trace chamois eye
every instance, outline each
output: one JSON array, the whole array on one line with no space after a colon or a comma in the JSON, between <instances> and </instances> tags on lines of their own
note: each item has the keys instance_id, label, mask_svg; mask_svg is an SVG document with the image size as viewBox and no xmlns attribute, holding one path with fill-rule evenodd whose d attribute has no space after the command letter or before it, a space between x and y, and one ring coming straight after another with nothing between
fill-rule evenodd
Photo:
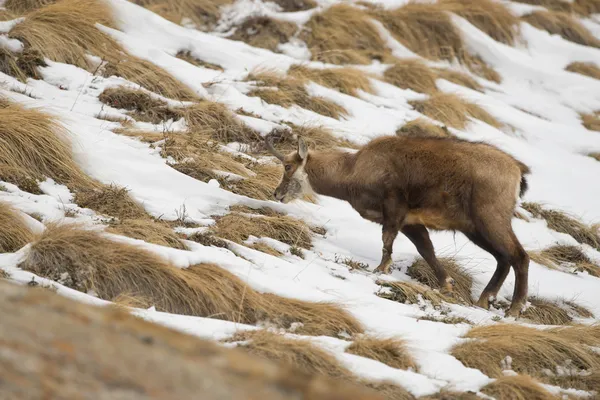
<instances>
[{"instance_id":1,"label":"chamois eye","mask_svg":"<svg viewBox=\"0 0 600 400\"><path fill-rule=\"evenodd\" d=\"M289 165L285 165L285 169L286 171L290 171L291 169L291 165L287 164Z\"/></svg>"}]
</instances>

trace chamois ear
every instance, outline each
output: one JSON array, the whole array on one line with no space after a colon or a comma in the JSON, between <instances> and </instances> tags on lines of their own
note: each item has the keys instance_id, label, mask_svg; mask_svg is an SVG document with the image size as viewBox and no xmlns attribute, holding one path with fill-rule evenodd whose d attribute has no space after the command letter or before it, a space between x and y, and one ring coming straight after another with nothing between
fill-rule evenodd
<instances>
[{"instance_id":1,"label":"chamois ear","mask_svg":"<svg viewBox=\"0 0 600 400\"><path fill-rule=\"evenodd\" d=\"M302 160L306 159L306 158L308 154L308 148L306 144L302 138L298 138L298 154Z\"/></svg>"}]
</instances>

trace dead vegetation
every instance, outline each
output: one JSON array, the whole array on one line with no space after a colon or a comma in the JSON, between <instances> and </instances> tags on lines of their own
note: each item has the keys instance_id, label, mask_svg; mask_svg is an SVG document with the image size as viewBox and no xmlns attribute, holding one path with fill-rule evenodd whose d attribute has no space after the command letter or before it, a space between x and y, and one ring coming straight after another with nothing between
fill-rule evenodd
<instances>
[{"instance_id":1,"label":"dead vegetation","mask_svg":"<svg viewBox=\"0 0 600 400\"><path fill-rule=\"evenodd\" d=\"M238 26L236 26L234 34L228 38L242 41L252 46L263 48L276 52L280 44L287 43L294 35L298 28L296 24L292 22L278 20L267 16L255 16L247 19Z\"/></svg>"},{"instance_id":2,"label":"dead vegetation","mask_svg":"<svg viewBox=\"0 0 600 400\"><path fill-rule=\"evenodd\" d=\"M403 89L410 89L418 92L431 94L437 91L436 81L437 77L435 71L430 68L420 59L404 59L396 62L384 72L384 78L387 82L397 86Z\"/></svg>"},{"instance_id":3,"label":"dead vegetation","mask_svg":"<svg viewBox=\"0 0 600 400\"><path fill-rule=\"evenodd\" d=\"M56 0L6 0L3 5L8 11L18 15L21 15L45 6L55 3Z\"/></svg>"},{"instance_id":4,"label":"dead vegetation","mask_svg":"<svg viewBox=\"0 0 600 400\"><path fill-rule=\"evenodd\" d=\"M526 400L556 400L559 398L548 391L531 377L523 375L518 375L514 376L509 376L501 377L490 383L481 389L481 392L487 395L497 399Z\"/></svg>"},{"instance_id":5,"label":"dead vegetation","mask_svg":"<svg viewBox=\"0 0 600 400\"><path fill-rule=\"evenodd\" d=\"M473 78L467 74L462 72L451 69L445 68L436 69L439 78L444 79L453 83L478 91L482 91L483 89L481 85ZM491 76L487 79L497 82L501 80L497 77L495 77Z\"/></svg>"},{"instance_id":6,"label":"dead vegetation","mask_svg":"<svg viewBox=\"0 0 600 400\"><path fill-rule=\"evenodd\" d=\"M75 197L75 201L80 207L89 208L99 213L121 219L136 219L143 218L147 216L142 206L137 203L130 197L127 189L116 185L108 185L90 190L86 190L77 192Z\"/></svg>"},{"instance_id":7,"label":"dead vegetation","mask_svg":"<svg viewBox=\"0 0 600 400\"><path fill-rule=\"evenodd\" d=\"M14 53L4 48L0 48L0 72L11 76L24 83L28 80L26 78L41 79L41 76L38 70L38 67L45 67L47 65L44 59L38 51L27 48L23 49L20 53Z\"/></svg>"},{"instance_id":8,"label":"dead vegetation","mask_svg":"<svg viewBox=\"0 0 600 400\"><path fill-rule=\"evenodd\" d=\"M573 319L566 309L556 302L540 298L534 297L527 300L532 304L520 315L536 324L551 325L570 325Z\"/></svg>"},{"instance_id":9,"label":"dead vegetation","mask_svg":"<svg viewBox=\"0 0 600 400\"><path fill-rule=\"evenodd\" d=\"M286 76L265 70L263 71L257 71L249 75L247 79L250 81L256 81L258 87L252 90L247 94L250 96L257 96L267 103L279 105L288 108L293 106L297 106L325 116L337 119L347 114L347 111L340 105L324 98L310 95L305 87L307 80L298 77Z\"/></svg>"},{"instance_id":10,"label":"dead vegetation","mask_svg":"<svg viewBox=\"0 0 600 400\"><path fill-rule=\"evenodd\" d=\"M600 153L589 153L588 156L596 160L596 161L600 161Z\"/></svg>"},{"instance_id":11,"label":"dead vegetation","mask_svg":"<svg viewBox=\"0 0 600 400\"><path fill-rule=\"evenodd\" d=\"M600 366L600 359L590 346L597 346L600 342L600 337L597 326L584 326L555 328L543 330L512 324L497 324L495 325L475 327L470 330L465 337L472 340L466 341L456 346L451 350L451 354L468 367L479 369L490 377L501 378L503 369L511 369L519 373L534 376L543 380L557 373L561 368L566 372L577 374L585 370L597 370ZM507 365L507 355L511 359ZM571 359L570 364L564 363Z\"/></svg>"},{"instance_id":12,"label":"dead vegetation","mask_svg":"<svg viewBox=\"0 0 600 400\"><path fill-rule=\"evenodd\" d=\"M594 264L589 258L579 247L570 245L555 245L538 252L531 252L532 256L532 260L551 269L557 269L560 267L567 268L576 272L586 272L593 276L600 277L600 266Z\"/></svg>"},{"instance_id":13,"label":"dead vegetation","mask_svg":"<svg viewBox=\"0 0 600 400\"><path fill-rule=\"evenodd\" d=\"M385 339L367 336L360 336L355 338L351 345L346 348L346 352L381 362L393 368L401 369L405 369L417 370L417 365L406 349L406 345L403 340L395 338L385 338Z\"/></svg>"},{"instance_id":14,"label":"dead vegetation","mask_svg":"<svg viewBox=\"0 0 600 400\"><path fill-rule=\"evenodd\" d=\"M438 93L431 95L427 100L417 100L408 102L413 106L415 110L431 118L457 129L465 129L469 121L469 117L479 120L497 128L501 127L501 123L484 109L474 103L470 103L457 95L446 93Z\"/></svg>"},{"instance_id":15,"label":"dead vegetation","mask_svg":"<svg viewBox=\"0 0 600 400\"><path fill-rule=\"evenodd\" d=\"M580 243L586 244L600 251L600 237L593 227L586 224L577 219L573 216L561 211L544 208L541 204L537 203L525 202L520 205L536 218L545 219L550 229L567 234L571 236Z\"/></svg>"},{"instance_id":16,"label":"dead vegetation","mask_svg":"<svg viewBox=\"0 0 600 400\"><path fill-rule=\"evenodd\" d=\"M0 201L0 253L11 253L17 251L27 244L34 240L33 232L29 229L24 220L19 214L19 212L6 203Z\"/></svg>"},{"instance_id":17,"label":"dead vegetation","mask_svg":"<svg viewBox=\"0 0 600 400\"><path fill-rule=\"evenodd\" d=\"M252 167L253 175L241 180L229 180L224 182L223 184L225 188L233 193L260 200L271 200L273 197L273 193L275 190L281 177L281 169L280 167L268 164L257 164Z\"/></svg>"},{"instance_id":18,"label":"dead vegetation","mask_svg":"<svg viewBox=\"0 0 600 400\"><path fill-rule=\"evenodd\" d=\"M334 64L370 64L372 60L384 61L391 58L391 54L384 41L366 13L359 9L347 4L336 4L315 15L306 23L304 32L301 36L305 41L312 54L312 59Z\"/></svg>"},{"instance_id":19,"label":"dead vegetation","mask_svg":"<svg viewBox=\"0 0 600 400\"><path fill-rule=\"evenodd\" d=\"M318 5L314 0L274 0L274 2L280 6L283 11L290 12L303 11L314 8Z\"/></svg>"},{"instance_id":20,"label":"dead vegetation","mask_svg":"<svg viewBox=\"0 0 600 400\"><path fill-rule=\"evenodd\" d=\"M37 181L50 177L59 183L64 184L71 188L91 188L97 186L79 167L74 161L67 132L61 124L52 116L36 109L26 108L16 103L5 101L0 106L0 119L2 123L0 127L0 169L0 180L12 183L24 190L40 193Z\"/></svg>"},{"instance_id":21,"label":"dead vegetation","mask_svg":"<svg viewBox=\"0 0 600 400\"><path fill-rule=\"evenodd\" d=\"M600 4L595 0L576 0L572 1L556 0L516 0L519 2L534 5L542 6L554 11L570 13L576 13L584 16L588 16L591 14L600 12Z\"/></svg>"},{"instance_id":22,"label":"dead vegetation","mask_svg":"<svg viewBox=\"0 0 600 400\"><path fill-rule=\"evenodd\" d=\"M188 248L180 241L178 237L168 225L159 221L155 221L149 218L143 218L141 219L125 219L121 221L111 223L108 230L109 232L121 235L159 245L184 250Z\"/></svg>"},{"instance_id":23,"label":"dead vegetation","mask_svg":"<svg viewBox=\"0 0 600 400\"><path fill-rule=\"evenodd\" d=\"M455 301L439 292L419 283L410 282L394 281L390 282L380 281L377 283L388 290L377 293L379 297L406 304L419 304L423 301L429 301L434 306L440 306L444 301L449 302L453 302Z\"/></svg>"},{"instance_id":24,"label":"dead vegetation","mask_svg":"<svg viewBox=\"0 0 600 400\"><path fill-rule=\"evenodd\" d=\"M297 150L297 138L300 136L311 149L320 150L327 150L338 147L345 147L350 148L354 147L352 144L340 139L336 138L330 129L320 126L312 126L304 125L300 126L289 124L292 129L286 130L282 129L273 131L268 135L273 144L280 151L285 154ZM281 178L278 175L277 179Z\"/></svg>"},{"instance_id":25,"label":"dead vegetation","mask_svg":"<svg viewBox=\"0 0 600 400\"><path fill-rule=\"evenodd\" d=\"M268 215L258 215L255 210L239 208L234 210L229 214L216 218L216 222L210 229L216 236L242 245L250 236L259 237L269 237L292 246L296 246L308 249L312 248L311 230L303 221L281 214L273 212Z\"/></svg>"},{"instance_id":26,"label":"dead vegetation","mask_svg":"<svg viewBox=\"0 0 600 400\"><path fill-rule=\"evenodd\" d=\"M593 63L589 62L571 62L564 70L571 72L576 73L600 80L600 68Z\"/></svg>"},{"instance_id":27,"label":"dead vegetation","mask_svg":"<svg viewBox=\"0 0 600 400\"><path fill-rule=\"evenodd\" d=\"M455 259L447 257L440 257L438 259L450 277L454 280L452 296L457 300L465 304L473 304L471 293L473 282L471 277L466 270L457 263ZM419 258L409 267L407 273L410 277L431 288L438 288L439 285L438 280L433 270L423 259Z\"/></svg>"},{"instance_id":28,"label":"dead vegetation","mask_svg":"<svg viewBox=\"0 0 600 400\"><path fill-rule=\"evenodd\" d=\"M75 226L50 226L32 246L31 251L20 267L85 293L93 290L100 298L113 301L123 294L147 299L157 310L171 313L207 317L252 324L269 323L282 328L290 328L294 322L298 322L297 333L312 335L336 335L345 332L350 335L362 332L361 324L346 311L331 303L313 303L284 298L271 294L261 294L248 287L244 282L232 274L212 264L195 265L185 269L174 267L159 257L134 246L113 241L96 232L83 230Z\"/></svg>"},{"instance_id":29,"label":"dead vegetation","mask_svg":"<svg viewBox=\"0 0 600 400\"><path fill-rule=\"evenodd\" d=\"M143 6L176 24L182 24L188 18L198 29L207 30L211 30L218 21L220 17L220 7L227 4L232 3L232 0L135 0L132 2Z\"/></svg>"},{"instance_id":30,"label":"dead vegetation","mask_svg":"<svg viewBox=\"0 0 600 400\"><path fill-rule=\"evenodd\" d=\"M246 125L232 112L224 105L220 103L209 101L201 101L183 109L183 116L188 124L188 131L198 134L207 133L213 139L219 142L224 143L237 142L247 144L262 141L260 134Z\"/></svg>"},{"instance_id":31,"label":"dead vegetation","mask_svg":"<svg viewBox=\"0 0 600 400\"><path fill-rule=\"evenodd\" d=\"M479 0L475 2L468 0L441 0L439 5L443 10L454 13L466 19L480 30L484 32L495 40L507 44L512 45L519 34L519 20L505 5L491 0Z\"/></svg>"},{"instance_id":32,"label":"dead vegetation","mask_svg":"<svg viewBox=\"0 0 600 400\"><path fill-rule=\"evenodd\" d=\"M551 34L559 35L564 39L581 45L600 48L600 41L590 31L572 16L564 12L552 11L535 11L522 17L522 20L539 29L545 30Z\"/></svg>"},{"instance_id":33,"label":"dead vegetation","mask_svg":"<svg viewBox=\"0 0 600 400\"><path fill-rule=\"evenodd\" d=\"M140 89L133 89L125 87L114 87L103 90L98 99L103 103L117 109L125 109L129 111L128 115L137 120L143 122L148 122L154 124L159 124L164 121L177 120L181 117L181 113L168 107L166 102L151 96L151 94Z\"/></svg>"},{"instance_id":34,"label":"dead vegetation","mask_svg":"<svg viewBox=\"0 0 600 400\"><path fill-rule=\"evenodd\" d=\"M583 126L587 129L600 132L600 111L596 111L592 113L586 113L580 114L582 121Z\"/></svg>"},{"instance_id":35,"label":"dead vegetation","mask_svg":"<svg viewBox=\"0 0 600 400\"><path fill-rule=\"evenodd\" d=\"M415 137L450 137L452 136L446 127L442 126L436 125L422 118L417 118L417 119L410 121L406 123L400 128L396 131L396 135L400 136Z\"/></svg>"},{"instance_id":36,"label":"dead vegetation","mask_svg":"<svg viewBox=\"0 0 600 400\"><path fill-rule=\"evenodd\" d=\"M288 74L295 77L302 79L310 80L320 85L331 88L348 95L357 96L359 90L369 93L373 93L373 88L368 74L358 69L349 67L331 68L311 68L297 64L290 67Z\"/></svg>"},{"instance_id":37,"label":"dead vegetation","mask_svg":"<svg viewBox=\"0 0 600 400\"><path fill-rule=\"evenodd\" d=\"M221 71L225 70L221 66L202 60L196 57L188 50L180 50L176 55L176 57L187 62L196 66L202 67L215 70Z\"/></svg>"}]
</instances>

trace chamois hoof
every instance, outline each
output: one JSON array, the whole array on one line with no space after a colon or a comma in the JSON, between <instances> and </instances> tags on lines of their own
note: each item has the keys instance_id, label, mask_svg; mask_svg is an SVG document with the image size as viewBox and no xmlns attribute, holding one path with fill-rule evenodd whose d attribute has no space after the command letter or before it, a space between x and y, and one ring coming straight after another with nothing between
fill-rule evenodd
<instances>
[{"instance_id":1,"label":"chamois hoof","mask_svg":"<svg viewBox=\"0 0 600 400\"><path fill-rule=\"evenodd\" d=\"M382 264L377 267L373 272L377 274L390 274L391 270L391 262L383 264Z\"/></svg>"},{"instance_id":2,"label":"chamois hoof","mask_svg":"<svg viewBox=\"0 0 600 400\"><path fill-rule=\"evenodd\" d=\"M511 306L505 313L505 317L512 317L516 319L517 319L520 317L522 310L522 305L511 305Z\"/></svg>"},{"instance_id":3,"label":"chamois hoof","mask_svg":"<svg viewBox=\"0 0 600 400\"><path fill-rule=\"evenodd\" d=\"M453 278L449 277L439 286L441 286L440 291L442 294L452 296L454 293L454 286L455 282Z\"/></svg>"},{"instance_id":4,"label":"chamois hoof","mask_svg":"<svg viewBox=\"0 0 600 400\"><path fill-rule=\"evenodd\" d=\"M476 306L477 306L483 309L488 310L489 310L489 300L487 296L483 296L477 301Z\"/></svg>"}]
</instances>

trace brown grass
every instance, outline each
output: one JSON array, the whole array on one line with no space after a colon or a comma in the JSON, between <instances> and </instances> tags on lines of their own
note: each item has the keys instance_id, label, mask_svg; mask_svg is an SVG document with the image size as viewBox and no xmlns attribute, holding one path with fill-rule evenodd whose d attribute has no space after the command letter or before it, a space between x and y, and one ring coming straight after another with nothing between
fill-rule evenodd
<instances>
[{"instance_id":1,"label":"brown grass","mask_svg":"<svg viewBox=\"0 0 600 400\"><path fill-rule=\"evenodd\" d=\"M117 234L122 235L167 247L185 250L187 247L180 241L178 237L168 225L148 218L142 219L126 219L122 221L116 222L110 225L108 231Z\"/></svg>"},{"instance_id":2,"label":"brown grass","mask_svg":"<svg viewBox=\"0 0 600 400\"><path fill-rule=\"evenodd\" d=\"M335 64L370 64L373 59L384 60L391 58L390 52L375 26L371 22L368 15L359 9L345 4L336 4L322 12L312 16L305 26L303 37L312 53L312 59Z\"/></svg>"},{"instance_id":3,"label":"brown grass","mask_svg":"<svg viewBox=\"0 0 600 400\"><path fill-rule=\"evenodd\" d=\"M179 25L184 18L189 18L199 29L208 30L219 20L220 16L219 8L223 5L233 2L230 0L134 0L134 3L141 5L160 15L164 18L169 20Z\"/></svg>"},{"instance_id":4,"label":"brown grass","mask_svg":"<svg viewBox=\"0 0 600 400\"><path fill-rule=\"evenodd\" d=\"M432 395L421 397L419 397L419 400L480 400L481 398L476 393L472 392L457 392L442 390L442 391Z\"/></svg>"},{"instance_id":5,"label":"brown grass","mask_svg":"<svg viewBox=\"0 0 600 400\"><path fill-rule=\"evenodd\" d=\"M563 366L566 360L571 360L574 367L584 369L595 369L600 367L600 358L587 345L597 345L600 340L597 327L571 327L540 330L512 324L499 324L472 328L465 337L471 339L475 339L457 345L452 349L451 354L468 367L479 369L490 377L502 377L502 371L501 362L509 355L512 359L512 369L519 373L545 378L547 370L555 372L557 366Z\"/></svg>"},{"instance_id":6,"label":"brown grass","mask_svg":"<svg viewBox=\"0 0 600 400\"><path fill-rule=\"evenodd\" d=\"M569 325L573 320L565 308L558 303L553 301L547 300L540 298L534 297L527 300L532 304L522 313L522 317L527 319L536 324L551 325Z\"/></svg>"},{"instance_id":7,"label":"brown grass","mask_svg":"<svg viewBox=\"0 0 600 400\"><path fill-rule=\"evenodd\" d=\"M417 370L417 365L406 349L406 345L403 340L395 338L388 338L384 339L367 336L360 336L355 338L351 345L346 350L346 352L381 362L393 368L402 369L408 369Z\"/></svg>"},{"instance_id":8,"label":"brown grass","mask_svg":"<svg viewBox=\"0 0 600 400\"><path fill-rule=\"evenodd\" d=\"M415 137L451 137L451 135L446 127L442 127L434 124L422 118L418 118L408 122L396 131L396 134L400 136Z\"/></svg>"},{"instance_id":9,"label":"brown grass","mask_svg":"<svg viewBox=\"0 0 600 400\"><path fill-rule=\"evenodd\" d=\"M280 6L284 11L289 12L302 11L314 8L318 5L314 0L274 0L274 2Z\"/></svg>"},{"instance_id":10,"label":"brown grass","mask_svg":"<svg viewBox=\"0 0 600 400\"><path fill-rule=\"evenodd\" d=\"M568 13L573 12L585 16L595 13L600 13L600 4L595 0L575 0L572 2L561 0L517 0L520 2L535 5L543 6L551 10L564 12Z\"/></svg>"},{"instance_id":11,"label":"brown grass","mask_svg":"<svg viewBox=\"0 0 600 400\"><path fill-rule=\"evenodd\" d=\"M384 78L387 82L397 86L403 89L410 89L417 92L428 93L434 93L437 91L436 80L437 77L435 71L430 68L422 61L418 59L403 59L396 62L384 72Z\"/></svg>"},{"instance_id":12,"label":"brown grass","mask_svg":"<svg viewBox=\"0 0 600 400\"><path fill-rule=\"evenodd\" d=\"M450 69L445 68L443 69L436 69L439 78L444 79L453 83L469 88L473 90L482 91L483 89L481 85L474 79L470 76L465 73ZM487 78L494 81L498 81L497 79L491 78L493 79Z\"/></svg>"},{"instance_id":13,"label":"brown grass","mask_svg":"<svg viewBox=\"0 0 600 400\"><path fill-rule=\"evenodd\" d=\"M594 318L595 316L590 310L583 306L574 302L575 301L564 301L565 306L571 311L579 317L584 318Z\"/></svg>"},{"instance_id":14,"label":"brown grass","mask_svg":"<svg viewBox=\"0 0 600 400\"><path fill-rule=\"evenodd\" d=\"M586 129L587 129L600 132L600 111L596 111L596 112L584 114L580 114L581 120L582 118L582 123Z\"/></svg>"},{"instance_id":15,"label":"brown grass","mask_svg":"<svg viewBox=\"0 0 600 400\"><path fill-rule=\"evenodd\" d=\"M244 124L224 105L220 103L209 101L202 101L184 109L183 110L183 115L188 125L189 131L198 134L206 133L213 139L223 143L235 142L246 143L254 143L262 140L259 134Z\"/></svg>"},{"instance_id":16,"label":"brown grass","mask_svg":"<svg viewBox=\"0 0 600 400\"><path fill-rule=\"evenodd\" d=\"M19 213L7 203L0 202L0 253L11 253L18 250L27 244L33 241L34 236Z\"/></svg>"},{"instance_id":17,"label":"brown grass","mask_svg":"<svg viewBox=\"0 0 600 400\"><path fill-rule=\"evenodd\" d=\"M267 164L257 164L251 168L255 175L238 181L231 181L231 180L223 182L225 188L230 191L237 194L260 200L271 200L281 177L281 167Z\"/></svg>"},{"instance_id":18,"label":"brown grass","mask_svg":"<svg viewBox=\"0 0 600 400\"><path fill-rule=\"evenodd\" d=\"M127 114L138 121L160 124L163 121L171 120L176 121L181 117L181 113L169 108L166 102L152 97L149 93L139 89L133 89L125 87L115 87L106 89L99 95L98 99L103 103L118 109L125 109L131 111Z\"/></svg>"},{"instance_id":19,"label":"brown grass","mask_svg":"<svg viewBox=\"0 0 600 400\"><path fill-rule=\"evenodd\" d=\"M270 104L275 104L286 108L296 105L302 108L336 119L347 114L347 111L341 106L322 97L310 96L305 87L307 80L296 77L288 77L271 72L266 71L258 71L249 75L247 80L257 81L258 88L251 90L247 95L260 97L264 101Z\"/></svg>"},{"instance_id":20,"label":"brown grass","mask_svg":"<svg viewBox=\"0 0 600 400\"><path fill-rule=\"evenodd\" d=\"M600 79L600 68L593 63L589 62L572 62L564 69L567 71L572 72L587 76L596 79Z\"/></svg>"},{"instance_id":21,"label":"brown grass","mask_svg":"<svg viewBox=\"0 0 600 400\"><path fill-rule=\"evenodd\" d=\"M510 45L514 44L516 38L519 34L519 19L505 6L492 0L479 0L475 2L468 0L441 0L438 5L443 9L456 14L464 18L491 37L495 40Z\"/></svg>"},{"instance_id":22,"label":"brown grass","mask_svg":"<svg viewBox=\"0 0 600 400\"><path fill-rule=\"evenodd\" d=\"M127 293L122 293L112 300L115 305L120 308L137 308L148 309L153 305L149 299L142 297L138 295L134 295Z\"/></svg>"},{"instance_id":23,"label":"brown grass","mask_svg":"<svg viewBox=\"0 0 600 400\"><path fill-rule=\"evenodd\" d=\"M345 94L356 96L359 90L369 93L373 93L373 88L368 74L358 69L349 67L333 68L311 68L300 65L293 65L288 72L289 75L303 79L310 80L320 85L334 89Z\"/></svg>"},{"instance_id":24,"label":"brown grass","mask_svg":"<svg viewBox=\"0 0 600 400\"><path fill-rule=\"evenodd\" d=\"M590 400L598 400L598 388L600 388L600 371L595 371L591 373L583 375L554 375L546 379L549 383L566 389L573 388L589 391L594 391L597 393L592 397L588 397Z\"/></svg>"},{"instance_id":25,"label":"brown grass","mask_svg":"<svg viewBox=\"0 0 600 400\"><path fill-rule=\"evenodd\" d=\"M599 48L600 46L600 41L579 22L573 17L567 13L554 11L536 11L523 16L522 20L530 24L539 29L545 30L551 34L559 35L566 40L579 44Z\"/></svg>"},{"instance_id":26,"label":"brown grass","mask_svg":"<svg viewBox=\"0 0 600 400\"><path fill-rule=\"evenodd\" d=\"M431 118L457 129L465 129L469 121L468 117L472 117L497 128L501 127L501 123L481 107L473 103L468 102L457 95L444 93L437 93L430 96L427 100L420 101L410 101L409 103L419 112Z\"/></svg>"},{"instance_id":27,"label":"brown grass","mask_svg":"<svg viewBox=\"0 0 600 400\"><path fill-rule=\"evenodd\" d=\"M0 269L0 279L4 279L7 280L11 278L11 275L9 273L2 269Z\"/></svg>"},{"instance_id":28,"label":"brown grass","mask_svg":"<svg viewBox=\"0 0 600 400\"><path fill-rule=\"evenodd\" d=\"M31 251L20 267L86 293L92 289L100 298L111 301L123 295L145 298L160 311L179 314L207 317L252 324L267 322L283 328L289 328L293 322L299 322L298 333L312 335L336 335L342 332L353 334L363 332L360 323L347 312L338 306L328 303L313 303L280 297L272 294L261 294L248 287L241 279L217 266L210 264L197 265L184 269L176 268L157 256L134 246L112 241L95 232L82 230L75 226L51 226L32 246Z\"/></svg>"},{"instance_id":29,"label":"brown grass","mask_svg":"<svg viewBox=\"0 0 600 400\"><path fill-rule=\"evenodd\" d=\"M473 281L471 277L465 269L458 265L456 261L452 258L447 258L441 257L439 260L451 278L455 280L452 296L461 302L468 304L473 304L471 292ZM423 284L433 288L438 288L439 284L436 276L433 270L423 259L419 258L408 268L407 274L412 278Z\"/></svg>"},{"instance_id":30,"label":"brown grass","mask_svg":"<svg viewBox=\"0 0 600 400\"><path fill-rule=\"evenodd\" d=\"M9 11L16 14L24 14L42 7L55 3L56 0L6 0L3 6Z\"/></svg>"},{"instance_id":31,"label":"brown grass","mask_svg":"<svg viewBox=\"0 0 600 400\"><path fill-rule=\"evenodd\" d=\"M520 375L515 376L509 376L501 377L481 389L484 394L491 396L497 399L526 400L557 400L560 398L553 395L537 382L528 376Z\"/></svg>"},{"instance_id":32,"label":"brown grass","mask_svg":"<svg viewBox=\"0 0 600 400\"><path fill-rule=\"evenodd\" d=\"M251 236L259 237L269 237L287 244L291 246L296 246L308 249L312 247L311 230L303 221L281 214L263 215L259 215L251 210L240 210L243 212L235 211L222 217L218 217L215 224L211 228L215 235L221 238L241 244ZM254 212L251 214L247 211Z\"/></svg>"},{"instance_id":33,"label":"brown grass","mask_svg":"<svg viewBox=\"0 0 600 400\"><path fill-rule=\"evenodd\" d=\"M4 102L0 108L0 161L0 179L15 184L24 190L31 189L39 191L36 181L49 177L72 188L95 187L95 183L88 177L84 173L74 161L67 132L61 124L52 116L36 109L26 108L16 103L10 102Z\"/></svg>"},{"instance_id":34,"label":"brown grass","mask_svg":"<svg viewBox=\"0 0 600 400\"><path fill-rule=\"evenodd\" d=\"M176 57L187 62L196 66L202 67L210 69L222 71L225 70L221 66L214 64L208 62L200 59L192 55L189 50L180 50L176 55Z\"/></svg>"},{"instance_id":35,"label":"brown grass","mask_svg":"<svg viewBox=\"0 0 600 400\"><path fill-rule=\"evenodd\" d=\"M378 284L385 288L389 289L390 293L384 292L379 292L377 296L406 304L419 304L422 299L431 302L433 306L440 306L444 301L453 302L453 299L447 297L439 292L419 283L395 281L391 282L380 281Z\"/></svg>"},{"instance_id":36,"label":"brown grass","mask_svg":"<svg viewBox=\"0 0 600 400\"><path fill-rule=\"evenodd\" d=\"M555 245L543 250L540 252L532 252L532 260L551 269L557 269L558 266L564 265L565 267L569 267L578 272L587 272L593 276L600 277L600 266L594 264L579 247L568 245Z\"/></svg>"},{"instance_id":37,"label":"brown grass","mask_svg":"<svg viewBox=\"0 0 600 400\"><path fill-rule=\"evenodd\" d=\"M4 48L0 48L0 72L12 76L22 82L26 82L27 78L41 79L41 75L39 74L38 67L45 67L47 65L44 59L38 51L26 48L20 53L14 53Z\"/></svg>"},{"instance_id":38,"label":"brown grass","mask_svg":"<svg viewBox=\"0 0 600 400\"><path fill-rule=\"evenodd\" d=\"M600 251L600 237L596 231L590 226L577 219L573 216L561 211L543 208L539 203L533 203L527 202L520 205L526 210L532 214L536 218L545 219L550 229L567 234L571 236L580 243L587 244Z\"/></svg>"},{"instance_id":39,"label":"brown grass","mask_svg":"<svg viewBox=\"0 0 600 400\"><path fill-rule=\"evenodd\" d=\"M114 217L121 219L137 219L147 217L143 207L137 203L130 197L126 188L121 187L114 185L107 185L100 188L90 190L86 190L76 193L75 201L80 207L89 208L101 214Z\"/></svg>"},{"instance_id":40,"label":"brown grass","mask_svg":"<svg viewBox=\"0 0 600 400\"><path fill-rule=\"evenodd\" d=\"M300 126L289 124L292 130L284 130L282 129L271 132L269 136L275 147L281 152L285 154L297 150L297 138L301 136L310 149L321 150L326 150L338 147L353 147L353 145L343 140L336 138L331 130L327 128L319 126L310 126L304 125ZM275 178L279 180L280 176Z\"/></svg>"},{"instance_id":41,"label":"brown grass","mask_svg":"<svg viewBox=\"0 0 600 400\"><path fill-rule=\"evenodd\" d=\"M296 24L292 22L283 21L264 16L255 16L247 19L237 27L233 35L229 36L229 39L242 41L252 46L263 48L273 51L278 49L279 44L287 43L294 35L298 28Z\"/></svg>"},{"instance_id":42,"label":"brown grass","mask_svg":"<svg viewBox=\"0 0 600 400\"><path fill-rule=\"evenodd\" d=\"M600 161L600 153L589 153L588 156L596 160L596 161Z\"/></svg>"}]
</instances>

